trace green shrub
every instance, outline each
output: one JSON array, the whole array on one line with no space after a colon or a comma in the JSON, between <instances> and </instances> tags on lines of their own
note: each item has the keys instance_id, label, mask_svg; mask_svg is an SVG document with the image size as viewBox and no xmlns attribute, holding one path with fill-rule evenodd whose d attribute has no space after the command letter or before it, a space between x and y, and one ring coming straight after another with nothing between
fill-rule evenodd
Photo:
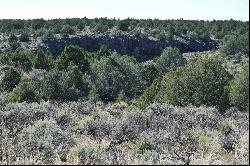
<instances>
[{"instance_id":1,"label":"green shrub","mask_svg":"<svg viewBox=\"0 0 250 166\"><path fill-rule=\"evenodd\" d=\"M92 79L99 93L101 99L105 101L112 101L116 100L117 96L118 96L119 92L123 90L127 98L130 99L137 95L141 94L145 87L145 81L143 78L143 67L136 62L136 60L128 56L118 56L116 53L108 57L100 59L100 61L96 61L92 64L91 69Z\"/></svg>"},{"instance_id":2,"label":"green shrub","mask_svg":"<svg viewBox=\"0 0 250 166\"><path fill-rule=\"evenodd\" d=\"M95 31L100 32L106 32L107 31L109 27L106 25L100 23L98 24L94 27L94 29Z\"/></svg>"},{"instance_id":3,"label":"green shrub","mask_svg":"<svg viewBox=\"0 0 250 166\"><path fill-rule=\"evenodd\" d=\"M161 32L157 34L156 33L155 37L160 40L166 40L167 39L167 35L166 37L165 33Z\"/></svg>"},{"instance_id":4,"label":"green shrub","mask_svg":"<svg viewBox=\"0 0 250 166\"><path fill-rule=\"evenodd\" d=\"M121 102L127 102L126 94L125 94L123 90L120 92L119 92L118 96L117 94L116 102L120 103Z\"/></svg>"},{"instance_id":5,"label":"green shrub","mask_svg":"<svg viewBox=\"0 0 250 166\"><path fill-rule=\"evenodd\" d=\"M111 56L112 52L111 51L106 45L102 45L98 51L97 50L97 54L100 56L98 57L107 57Z\"/></svg>"},{"instance_id":6,"label":"green shrub","mask_svg":"<svg viewBox=\"0 0 250 166\"><path fill-rule=\"evenodd\" d=\"M59 58L57 62L57 65L58 69L62 70L66 70L68 66L72 63L77 66L79 67L82 72L87 72L89 69L89 64L87 58L87 54L83 49L78 46L77 46L69 45L71 46L66 46L64 50Z\"/></svg>"},{"instance_id":7,"label":"green shrub","mask_svg":"<svg viewBox=\"0 0 250 166\"><path fill-rule=\"evenodd\" d=\"M34 55L34 56L32 60L32 64L35 69L40 69L49 70L54 68L55 64L55 62L51 54L45 53L44 51L40 50Z\"/></svg>"},{"instance_id":8,"label":"green shrub","mask_svg":"<svg viewBox=\"0 0 250 166\"><path fill-rule=\"evenodd\" d=\"M141 108L145 108L149 105L154 102L157 94L160 90L161 83L162 77L157 77L150 86L146 89L141 97L134 103L137 107Z\"/></svg>"},{"instance_id":9,"label":"green shrub","mask_svg":"<svg viewBox=\"0 0 250 166\"><path fill-rule=\"evenodd\" d=\"M12 42L9 44L12 51L17 51L20 47L21 46L19 42Z\"/></svg>"},{"instance_id":10,"label":"green shrub","mask_svg":"<svg viewBox=\"0 0 250 166\"><path fill-rule=\"evenodd\" d=\"M75 101L82 97L87 97L89 92L89 79L87 75L83 75L83 74L79 68L79 67L72 65L71 65L67 68L67 72L63 73L62 78L62 84L63 82L62 89L63 93L61 97L59 98L67 101Z\"/></svg>"},{"instance_id":11,"label":"green shrub","mask_svg":"<svg viewBox=\"0 0 250 166\"><path fill-rule=\"evenodd\" d=\"M195 40L199 39L199 36L196 32L190 31L187 32L187 37L190 39Z\"/></svg>"},{"instance_id":12,"label":"green shrub","mask_svg":"<svg viewBox=\"0 0 250 166\"><path fill-rule=\"evenodd\" d=\"M9 101L14 102L27 102L29 103L34 102L38 102L39 100L38 95L37 93L29 83L25 81L22 82L14 89L13 90L9 95L8 98Z\"/></svg>"},{"instance_id":13,"label":"green shrub","mask_svg":"<svg viewBox=\"0 0 250 166\"><path fill-rule=\"evenodd\" d=\"M9 53L3 54L0 56L0 63L3 64L13 66L13 67L22 69L26 71L30 71L32 68L32 64L30 58L30 54L31 56L30 52L22 51L17 51L13 53Z\"/></svg>"},{"instance_id":14,"label":"green shrub","mask_svg":"<svg viewBox=\"0 0 250 166\"><path fill-rule=\"evenodd\" d=\"M6 70L5 69L4 74L2 78L0 78L0 90L3 91L11 92L18 84L21 80L21 74L19 72L12 68L10 68Z\"/></svg>"},{"instance_id":15,"label":"green shrub","mask_svg":"<svg viewBox=\"0 0 250 166\"><path fill-rule=\"evenodd\" d=\"M42 85L41 91L40 94L44 100L57 100L61 98L62 98L63 94L64 87L63 86L63 82L62 73L60 72L55 71L51 71L44 77L43 77L41 81Z\"/></svg>"},{"instance_id":16,"label":"green shrub","mask_svg":"<svg viewBox=\"0 0 250 166\"><path fill-rule=\"evenodd\" d=\"M39 29L43 28L46 22L43 18L39 19L34 19L31 23L30 25L32 26L30 27L36 30L40 30Z\"/></svg>"},{"instance_id":17,"label":"green shrub","mask_svg":"<svg viewBox=\"0 0 250 166\"><path fill-rule=\"evenodd\" d=\"M89 92L89 85L90 79L87 75L83 75L81 71L79 70L77 66L69 66L67 70L69 70L64 72L51 70L52 71L36 70L29 73L28 77L24 79L10 95L9 97L10 101L15 102L37 102L42 99L45 101L51 100L68 101L75 101L83 97L87 97Z\"/></svg>"},{"instance_id":18,"label":"green shrub","mask_svg":"<svg viewBox=\"0 0 250 166\"><path fill-rule=\"evenodd\" d=\"M10 43L14 43L18 41L18 39L15 34L11 34L8 39L9 44Z\"/></svg>"},{"instance_id":19,"label":"green shrub","mask_svg":"<svg viewBox=\"0 0 250 166\"><path fill-rule=\"evenodd\" d=\"M76 31L75 27L73 27L67 24L68 25L64 25L62 28L61 32L65 34L73 35L77 32Z\"/></svg>"},{"instance_id":20,"label":"green shrub","mask_svg":"<svg viewBox=\"0 0 250 166\"><path fill-rule=\"evenodd\" d=\"M100 61L96 61L92 64L91 68L92 78L97 89L101 99L105 101L111 101L115 100L118 94L120 89L122 89L122 74L120 73L118 68L111 63L115 60L113 60L109 58L104 58L106 59L101 59Z\"/></svg>"},{"instance_id":21,"label":"green shrub","mask_svg":"<svg viewBox=\"0 0 250 166\"><path fill-rule=\"evenodd\" d=\"M63 33L62 36L63 39L68 39L69 37L69 35L65 33Z\"/></svg>"},{"instance_id":22,"label":"green shrub","mask_svg":"<svg viewBox=\"0 0 250 166\"><path fill-rule=\"evenodd\" d=\"M119 21L117 25L119 30L126 31L127 31L130 25L129 21L125 20L120 20L122 21Z\"/></svg>"},{"instance_id":23,"label":"green shrub","mask_svg":"<svg viewBox=\"0 0 250 166\"><path fill-rule=\"evenodd\" d=\"M249 33L247 33L243 35L231 35L227 36L224 38L224 42L221 48L221 52L224 54L229 55L234 55L238 53L247 54L249 54Z\"/></svg>"},{"instance_id":24,"label":"green shrub","mask_svg":"<svg viewBox=\"0 0 250 166\"><path fill-rule=\"evenodd\" d=\"M22 33L19 38L19 41L22 42L28 42L29 40L29 35L26 33Z\"/></svg>"},{"instance_id":25,"label":"green shrub","mask_svg":"<svg viewBox=\"0 0 250 166\"><path fill-rule=\"evenodd\" d=\"M152 64L148 64L144 65L144 78L147 84L147 87L151 85L154 80L159 74L159 72L155 66L155 64L151 63Z\"/></svg>"},{"instance_id":26,"label":"green shrub","mask_svg":"<svg viewBox=\"0 0 250 166\"><path fill-rule=\"evenodd\" d=\"M24 52L17 52L13 54L12 54L10 58L10 63L15 67L21 68L22 69L26 71L30 71L32 68L32 63L28 55Z\"/></svg>"},{"instance_id":27,"label":"green shrub","mask_svg":"<svg viewBox=\"0 0 250 166\"><path fill-rule=\"evenodd\" d=\"M56 39L54 33L51 31L49 31L45 33L42 37L42 41L47 42L45 41L51 40L55 40Z\"/></svg>"},{"instance_id":28,"label":"green shrub","mask_svg":"<svg viewBox=\"0 0 250 166\"><path fill-rule=\"evenodd\" d=\"M230 83L229 86L229 97L231 105L235 106L241 110L242 111L244 110L249 111L249 66L247 66L237 75L235 77Z\"/></svg>"},{"instance_id":29,"label":"green shrub","mask_svg":"<svg viewBox=\"0 0 250 166\"><path fill-rule=\"evenodd\" d=\"M156 67L160 73L161 74L163 74L170 70L172 68L174 68L183 65L186 61L185 59L180 52L178 48L177 48L168 47L164 49L161 55L157 60L156 63Z\"/></svg>"},{"instance_id":30,"label":"green shrub","mask_svg":"<svg viewBox=\"0 0 250 166\"><path fill-rule=\"evenodd\" d=\"M88 97L88 101L92 102L90 103L95 103L101 100L99 93L96 87L94 86L96 85L92 85L92 86L89 92Z\"/></svg>"},{"instance_id":31,"label":"green shrub","mask_svg":"<svg viewBox=\"0 0 250 166\"><path fill-rule=\"evenodd\" d=\"M222 65L223 61L216 57L212 57L208 56L196 56L189 60L189 62L184 66L179 68L175 71L173 70L167 73L163 78L161 83L161 87L156 97L156 101L161 102L167 102L171 104L183 106L190 104L197 106L205 105L210 106L215 106L221 109L225 109L228 104L228 97L226 92L225 87L228 83L230 79L230 75L225 69Z\"/></svg>"},{"instance_id":32,"label":"green shrub","mask_svg":"<svg viewBox=\"0 0 250 166\"><path fill-rule=\"evenodd\" d=\"M8 54L0 53L0 64L5 65L9 65L10 63L10 55Z\"/></svg>"}]
</instances>

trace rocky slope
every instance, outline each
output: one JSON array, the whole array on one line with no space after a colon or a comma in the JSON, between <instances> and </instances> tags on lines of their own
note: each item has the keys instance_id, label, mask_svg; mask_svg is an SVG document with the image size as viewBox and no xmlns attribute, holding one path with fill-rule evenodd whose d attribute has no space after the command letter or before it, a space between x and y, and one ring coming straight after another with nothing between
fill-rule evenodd
<instances>
[{"instance_id":1,"label":"rocky slope","mask_svg":"<svg viewBox=\"0 0 250 166\"><path fill-rule=\"evenodd\" d=\"M86 50L91 52L99 49L103 45L105 45L112 50L120 54L127 54L135 57L140 62L151 60L155 57L160 55L163 49L168 46L176 47L180 49L182 53L193 52L200 52L213 50L218 48L220 44L220 41L209 39L211 40L197 39L191 39L187 37L182 36L180 37L176 37L172 40L159 40L155 38L151 37L140 38L129 34L113 34L108 32L106 33L79 33L75 35L71 35L67 38L62 37L62 34L57 34L55 38L51 39L38 38L30 37L30 40L27 42L18 42L18 46L14 46L9 43L0 35L0 52L10 52L14 51L19 47L33 51L38 50L36 49L41 48L46 51L51 51L52 55L56 56L60 55L63 50L65 46L73 44L74 45L78 45Z\"/></svg>"},{"instance_id":2,"label":"rocky slope","mask_svg":"<svg viewBox=\"0 0 250 166\"><path fill-rule=\"evenodd\" d=\"M120 54L128 54L134 56L137 60L142 61L146 61L152 59L156 56L160 55L163 49L168 46L177 47L183 52L189 52L206 51L215 49L219 47L219 42L214 40L205 41L200 39L196 40L190 39L183 37L178 37L174 40L170 41L164 40L157 40L146 38L137 38L133 36L123 35L117 35L117 36L106 34L92 34L92 35L70 36L72 37L62 39L50 40L45 41L41 48L48 50L55 56L59 55L63 51L64 47L71 44L78 45L82 47L87 51L95 51L100 48L101 45L105 45L112 50L116 51Z\"/></svg>"}]
</instances>

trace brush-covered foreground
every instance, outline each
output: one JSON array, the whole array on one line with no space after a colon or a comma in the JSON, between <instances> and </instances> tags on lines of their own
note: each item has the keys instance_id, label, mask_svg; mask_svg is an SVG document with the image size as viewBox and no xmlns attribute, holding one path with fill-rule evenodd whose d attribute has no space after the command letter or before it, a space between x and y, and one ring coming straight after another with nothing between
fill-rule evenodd
<instances>
[{"instance_id":1,"label":"brush-covered foreground","mask_svg":"<svg viewBox=\"0 0 250 166\"><path fill-rule=\"evenodd\" d=\"M181 164L192 165L205 164L249 164L249 21L244 22L233 20L224 21L160 20L144 20L130 19L120 20L103 18L97 19L83 19L21 20L0 20L0 165L11 164L61 164L110 165L133 164L143 165L156 164L168 165Z\"/></svg>"},{"instance_id":2,"label":"brush-covered foreground","mask_svg":"<svg viewBox=\"0 0 250 166\"><path fill-rule=\"evenodd\" d=\"M108 164L112 165L123 164L249 164L249 114L245 112L240 112L235 108L230 108L225 114L221 114L217 109L213 108L188 106L186 107L176 107L165 104L152 104L145 109L141 110L133 106L123 102L106 105L100 102L95 105L85 101L69 102L65 103L61 102L23 103L5 103L3 96L0 100L1 136L1 153L0 164L99 164Z\"/></svg>"}]
</instances>

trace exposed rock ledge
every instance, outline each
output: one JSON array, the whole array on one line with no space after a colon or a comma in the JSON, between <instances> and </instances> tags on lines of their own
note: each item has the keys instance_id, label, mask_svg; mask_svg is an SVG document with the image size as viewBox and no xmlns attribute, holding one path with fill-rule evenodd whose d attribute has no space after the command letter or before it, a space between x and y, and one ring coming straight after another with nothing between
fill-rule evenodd
<instances>
[{"instance_id":1,"label":"exposed rock ledge","mask_svg":"<svg viewBox=\"0 0 250 166\"><path fill-rule=\"evenodd\" d=\"M55 56L59 55L63 51L64 47L71 44L78 45L83 48L87 51L95 51L100 48L101 45L105 45L112 50L116 51L120 54L126 54L134 56L137 60L141 61L145 61L150 60L159 55L165 47L170 46L179 48L183 53L188 52L206 51L216 49L219 45L218 41L213 40L205 41L200 39L198 40L193 40L186 38L182 37L182 38L178 37L177 39L171 41L161 40L151 40L147 38L138 38L131 36L122 35L118 36L114 36L105 34L101 35L97 34L95 35L74 36L69 38L63 39L52 40L48 40L44 42L45 46L43 47L48 50Z\"/></svg>"}]
</instances>

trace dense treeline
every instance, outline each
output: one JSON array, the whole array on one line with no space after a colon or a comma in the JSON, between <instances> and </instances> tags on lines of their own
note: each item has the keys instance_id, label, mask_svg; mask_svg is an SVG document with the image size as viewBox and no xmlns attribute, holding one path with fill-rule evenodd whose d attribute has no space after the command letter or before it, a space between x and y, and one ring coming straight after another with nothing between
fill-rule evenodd
<instances>
[{"instance_id":1,"label":"dense treeline","mask_svg":"<svg viewBox=\"0 0 250 166\"><path fill-rule=\"evenodd\" d=\"M249 87L248 76L248 71L243 68L240 76L236 75L234 81L230 81L234 78L225 67L225 61L222 56L212 54L202 55L197 54L186 59L177 48L168 47L162 52L161 56L150 63L139 63L132 57L125 55L121 56L105 47L101 47L100 50L94 53L87 52L77 46L70 45L66 47L60 56L56 58L40 50L35 53L22 51L11 53L1 54L0 61L2 65L1 74L0 90L8 92L8 99L12 102L38 102L51 100L68 101L76 101L79 99L108 102L121 101L119 100L130 102L140 107L145 107L151 103L156 102L167 103L180 106L186 106L190 104L197 106L203 105L216 107L220 110L225 110L231 106L236 106L243 110L248 110L248 102L249 96L248 91ZM242 97L239 99L237 91L246 93L241 93Z\"/></svg>"},{"instance_id":2,"label":"dense treeline","mask_svg":"<svg viewBox=\"0 0 250 166\"><path fill-rule=\"evenodd\" d=\"M25 34L31 34L39 36L39 33L45 33L49 36L56 34L74 34L78 31L81 31L88 27L93 31L105 32L109 29L116 27L120 30L126 32L133 32L134 35L146 35L141 33L141 28L156 37L160 39L169 39L173 38L173 35L186 35L190 37L201 37L205 38L210 37L221 39L227 35L232 34L238 34L242 35L249 31L249 22L245 22L233 20L212 20L214 21L185 20L181 19L177 20L165 20L151 19L143 20L133 19L129 18L124 20L115 19L99 18L93 19L81 18L74 18L72 19L56 19L46 20L42 19L26 20L0 20L0 32L5 33L24 33L23 39L25 39Z\"/></svg>"}]
</instances>

